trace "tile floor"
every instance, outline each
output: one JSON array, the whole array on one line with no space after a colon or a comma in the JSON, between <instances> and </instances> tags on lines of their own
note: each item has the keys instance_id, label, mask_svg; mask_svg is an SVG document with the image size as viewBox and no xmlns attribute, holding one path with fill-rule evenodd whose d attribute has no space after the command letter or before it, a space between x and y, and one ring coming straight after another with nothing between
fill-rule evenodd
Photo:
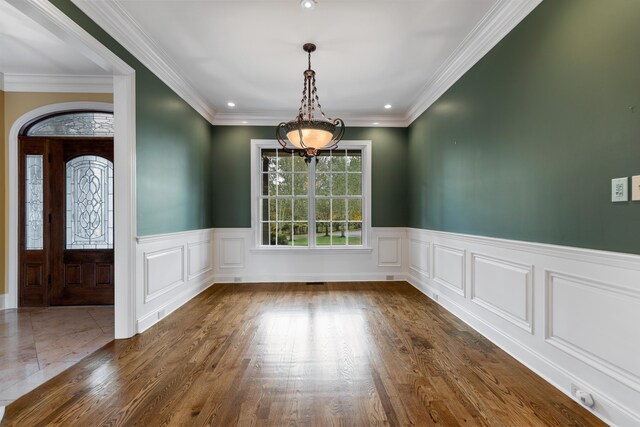
<instances>
[{"instance_id":1,"label":"tile floor","mask_svg":"<svg viewBox=\"0 0 640 427\"><path fill-rule=\"evenodd\" d=\"M58 374L112 340L114 335L113 306L104 307L92 306L90 307L64 307L28 308L0 310L0 407L5 406Z\"/></svg>"}]
</instances>

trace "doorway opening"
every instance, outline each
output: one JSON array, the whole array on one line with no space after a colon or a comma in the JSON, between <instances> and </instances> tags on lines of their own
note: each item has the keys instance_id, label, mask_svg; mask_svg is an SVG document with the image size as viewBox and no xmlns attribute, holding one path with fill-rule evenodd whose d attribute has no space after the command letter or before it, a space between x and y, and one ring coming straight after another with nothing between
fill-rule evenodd
<instances>
[{"instance_id":1,"label":"doorway opening","mask_svg":"<svg viewBox=\"0 0 640 427\"><path fill-rule=\"evenodd\" d=\"M62 111L39 117L22 126L19 138L19 248L19 306L24 307L42 307L58 305L114 305L114 198L113 113L109 111Z\"/></svg>"}]
</instances>

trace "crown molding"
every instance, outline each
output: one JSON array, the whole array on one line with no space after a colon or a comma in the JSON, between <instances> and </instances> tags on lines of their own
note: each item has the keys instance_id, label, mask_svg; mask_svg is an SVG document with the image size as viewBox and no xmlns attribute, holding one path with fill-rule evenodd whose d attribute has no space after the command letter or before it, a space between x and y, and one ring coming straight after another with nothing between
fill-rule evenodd
<instances>
[{"instance_id":1,"label":"crown molding","mask_svg":"<svg viewBox=\"0 0 640 427\"><path fill-rule=\"evenodd\" d=\"M0 79L4 81L0 86L5 92L56 92L79 93L113 93L113 76L77 75L54 75L32 74L5 73Z\"/></svg>"},{"instance_id":2,"label":"crown molding","mask_svg":"<svg viewBox=\"0 0 640 427\"><path fill-rule=\"evenodd\" d=\"M275 126L282 121L286 122L294 119L294 113L287 114L238 113L217 113L212 123L213 125L228 126ZM407 127L406 120L402 117L387 116L383 117L369 116L353 116L341 114L336 114L345 121L347 127ZM376 126L372 123L378 123Z\"/></svg>"},{"instance_id":3,"label":"crown molding","mask_svg":"<svg viewBox=\"0 0 640 427\"><path fill-rule=\"evenodd\" d=\"M144 31L130 15L115 1L94 1L72 0L72 2L139 60L178 95L200 114L211 123L213 123L215 111L182 76L180 69L158 45Z\"/></svg>"},{"instance_id":4,"label":"crown molding","mask_svg":"<svg viewBox=\"0 0 640 427\"><path fill-rule=\"evenodd\" d=\"M533 10L540 4L543 0L499 0L487 13L437 71L435 77L431 80L419 91L420 95L409 109L405 123L410 124L426 110L485 55Z\"/></svg>"},{"instance_id":5,"label":"crown molding","mask_svg":"<svg viewBox=\"0 0 640 427\"><path fill-rule=\"evenodd\" d=\"M206 119L214 125L272 125L284 120L279 113L217 113L182 76L177 65L116 1L71 0L77 6L121 44ZM349 122L349 126L372 126L372 122L379 122L378 126L407 127L427 109L488 52L526 16L540 4L543 0L498 0L437 71L435 76L418 91L419 95L403 117L380 117L356 116L343 119Z\"/></svg>"}]
</instances>

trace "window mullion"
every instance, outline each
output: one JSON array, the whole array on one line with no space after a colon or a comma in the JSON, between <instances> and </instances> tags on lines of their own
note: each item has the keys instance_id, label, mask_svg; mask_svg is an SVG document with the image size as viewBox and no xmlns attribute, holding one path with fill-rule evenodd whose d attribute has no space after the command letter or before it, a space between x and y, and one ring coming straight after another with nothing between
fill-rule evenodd
<instances>
[{"instance_id":1,"label":"window mullion","mask_svg":"<svg viewBox=\"0 0 640 427\"><path fill-rule=\"evenodd\" d=\"M316 244L316 227L315 200L315 190L316 186L315 184L316 178L315 174L316 164L315 158L314 157L308 166L308 226L308 243L310 248L315 248Z\"/></svg>"}]
</instances>

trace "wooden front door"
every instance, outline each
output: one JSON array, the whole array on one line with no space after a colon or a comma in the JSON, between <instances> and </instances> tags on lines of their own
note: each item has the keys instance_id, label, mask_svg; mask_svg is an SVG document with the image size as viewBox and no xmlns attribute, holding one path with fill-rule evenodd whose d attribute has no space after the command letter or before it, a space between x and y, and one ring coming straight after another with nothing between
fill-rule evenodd
<instances>
[{"instance_id":1,"label":"wooden front door","mask_svg":"<svg viewBox=\"0 0 640 427\"><path fill-rule=\"evenodd\" d=\"M89 138L65 137L20 137L20 180L22 187L20 194L20 306L71 305L112 305L114 298L113 211L113 139L100 137Z\"/></svg>"}]
</instances>

